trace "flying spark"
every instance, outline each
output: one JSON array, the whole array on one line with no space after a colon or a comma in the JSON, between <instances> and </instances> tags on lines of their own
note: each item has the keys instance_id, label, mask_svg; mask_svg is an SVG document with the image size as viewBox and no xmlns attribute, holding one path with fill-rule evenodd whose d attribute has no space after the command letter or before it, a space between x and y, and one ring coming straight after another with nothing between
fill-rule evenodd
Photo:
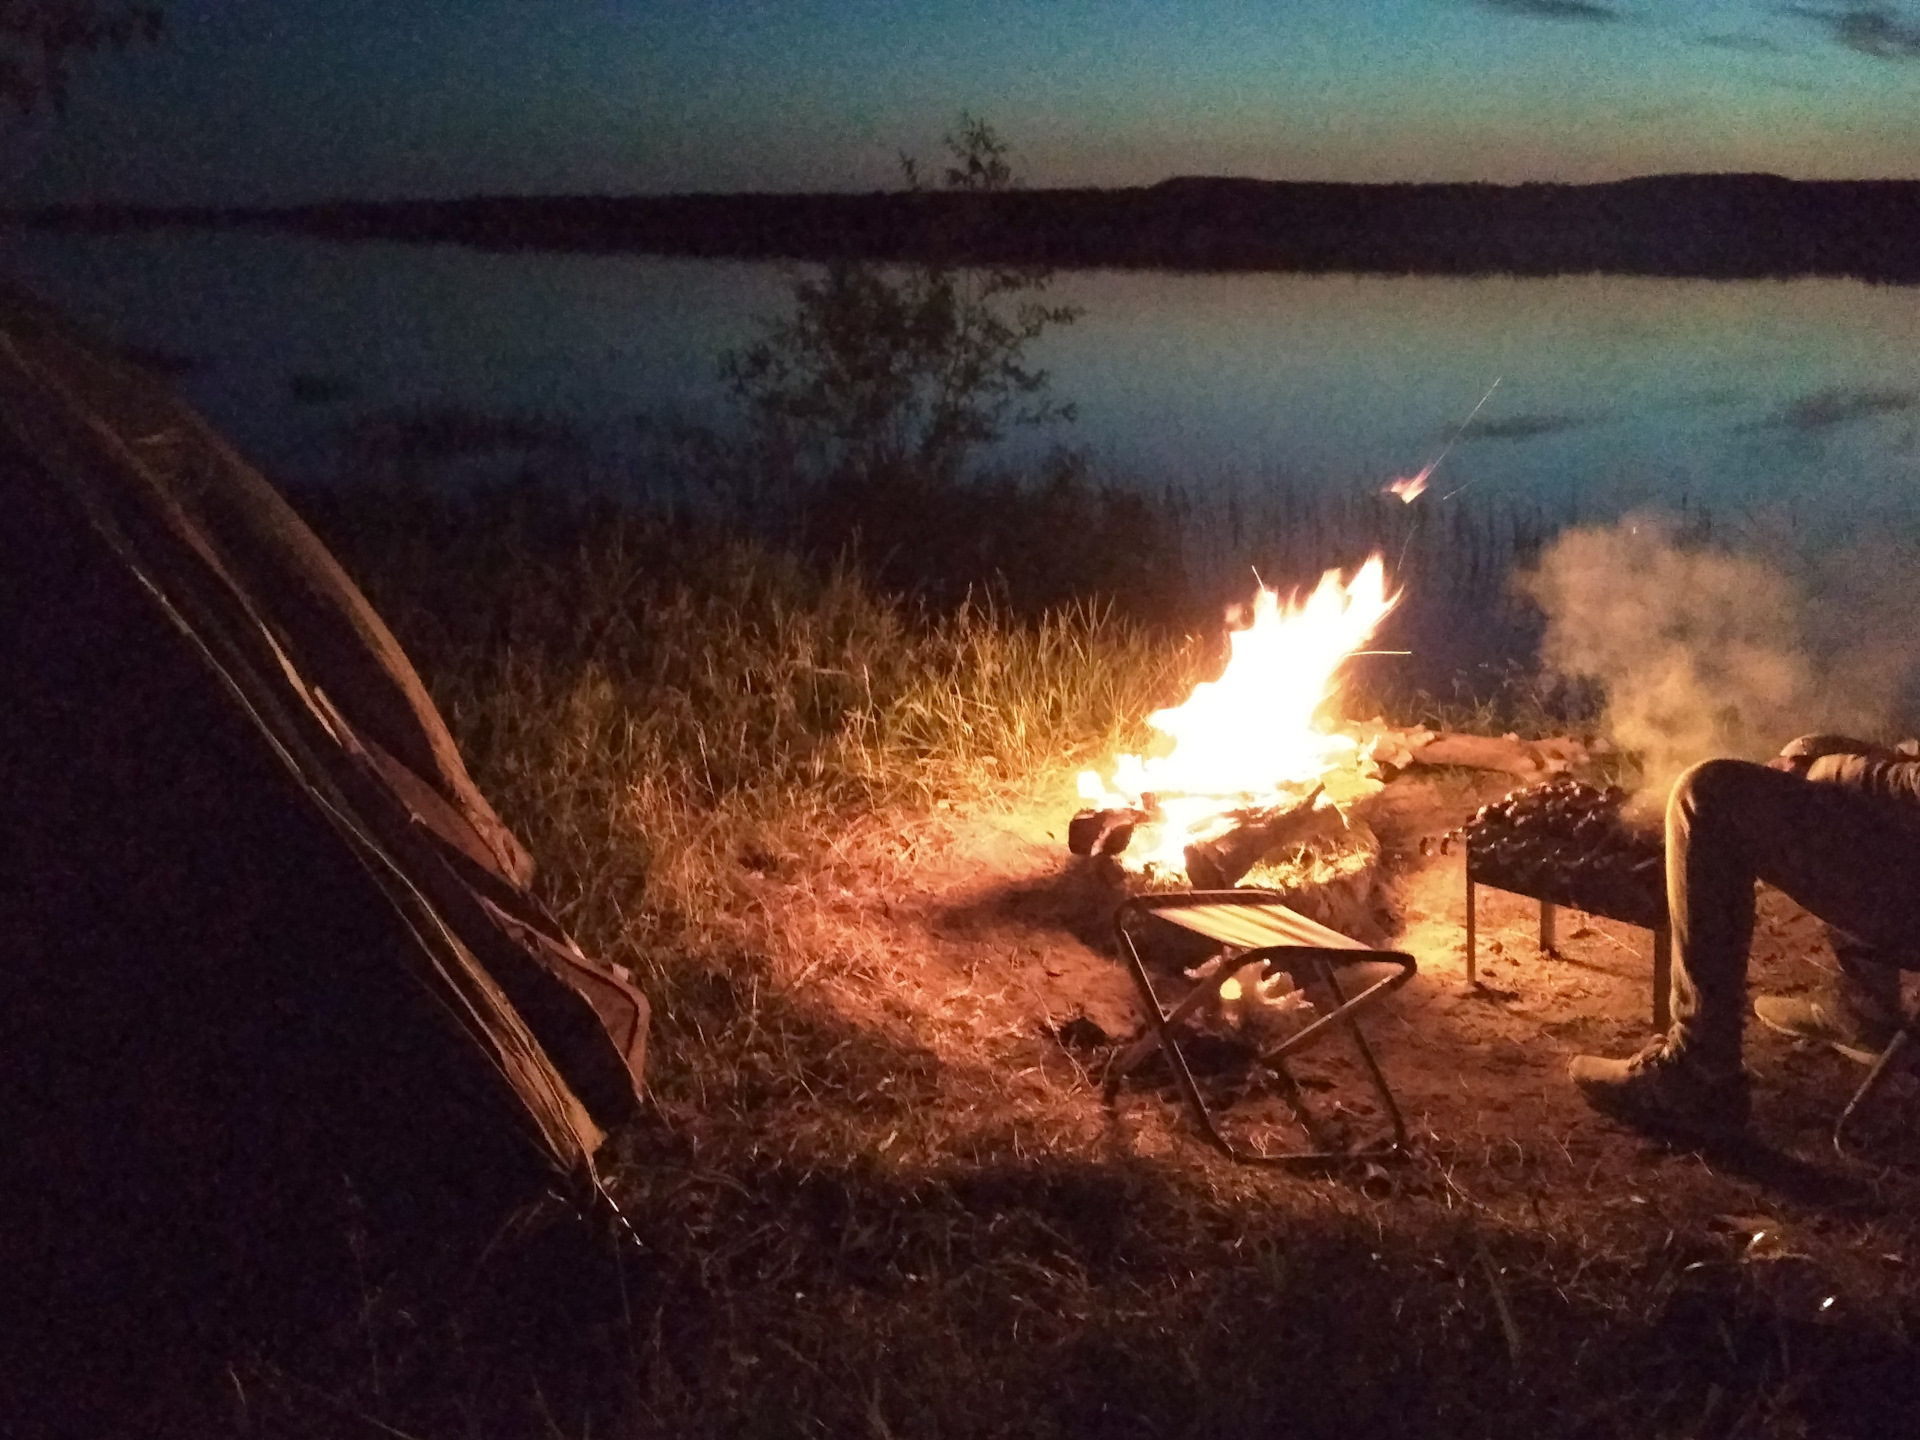
<instances>
[{"instance_id":1,"label":"flying spark","mask_svg":"<svg viewBox=\"0 0 1920 1440\"><path fill-rule=\"evenodd\" d=\"M1427 490L1430 477L1446 457L1497 388L1503 377L1496 377L1480 400L1469 413L1437 456L1414 475L1395 479L1386 486L1383 492L1393 495L1409 505ZM1456 489L1444 499L1460 492Z\"/></svg>"},{"instance_id":2,"label":"flying spark","mask_svg":"<svg viewBox=\"0 0 1920 1440\"><path fill-rule=\"evenodd\" d=\"M1439 463L1437 459L1429 463L1414 475L1393 480L1385 489L1385 493L1394 495L1405 503L1410 504L1426 490L1429 478Z\"/></svg>"}]
</instances>

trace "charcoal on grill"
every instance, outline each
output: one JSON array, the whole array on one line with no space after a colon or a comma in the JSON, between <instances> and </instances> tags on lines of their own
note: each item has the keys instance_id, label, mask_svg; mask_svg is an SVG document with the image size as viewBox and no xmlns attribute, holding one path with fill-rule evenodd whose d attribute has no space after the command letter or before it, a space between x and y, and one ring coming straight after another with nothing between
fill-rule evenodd
<instances>
[{"instance_id":1,"label":"charcoal on grill","mask_svg":"<svg viewBox=\"0 0 1920 1440\"><path fill-rule=\"evenodd\" d=\"M1658 834L1625 821L1622 811L1626 793L1612 786L1604 790L1563 775L1545 783L1517 790L1480 810L1466 826L1469 876L1483 883L1645 925L1663 924L1666 912L1663 840Z\"/></svg>"}]
</instances>

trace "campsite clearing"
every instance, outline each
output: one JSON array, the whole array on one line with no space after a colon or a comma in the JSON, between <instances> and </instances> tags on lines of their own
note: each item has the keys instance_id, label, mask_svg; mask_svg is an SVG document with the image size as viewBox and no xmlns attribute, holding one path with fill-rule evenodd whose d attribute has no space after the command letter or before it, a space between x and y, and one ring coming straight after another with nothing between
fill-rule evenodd
<instances>
[{"instance_id":1,"label":"campsite clearing","mask_svg":"<svg viewBox=\"0 0 1920 1440\"><path fill-rule=\"evenodd\" d=\"M1138 1021L1106 936L1115 898L1065 853L1074 770L1139 739L1138 718L1205 672L1207 647L1087 614L1035 626L992 615L914 621L841 578L821 583L766 555L504 500L493 512L404 496L342 496L322 529L400 632L487 793L543 865L543 894L588 949L630 967L654 1003L647 1118L617 1138L613 1180L640 1247L564 1272L535 1253L498 1307L477 1314L472 1289L369 1308L383 1368L370 1372L357 1337L327 1367L328 1406L418 1435L473 1422L683 1436L1866 1435L1920 1404L1909 1336L1917 1319L1913 1090L1904 1080L1886 1097L1877 1165L1842 1167L1824 1135L1855 1074L1842 1060L1752 1033L1759 1145L1735 1153L1666 1146L1586 1111L1563 1076L1572 1052L1626 1053L1647 1033L1647 934L1563 914L1561 959L1538 958L1530 902L1483 895L1480 992L1464 986L1461 857L1418 853L1509 782L1455 771L1394 782L1396 820L1381 823L1391 911L1422 972L1368 1023L1417 1141L1408 1162L1314 1174L1240 1168L1198 1141L1183 1108L1144 1071L1103 1105L1100 1045L1061 1044L1061 1023L1082 1015L1112 1037ZM1758 983L1807 988L1828 962L1818 927L1769 895L1755 951ZM1398 717L1499 734L1527 716L1413 710ZM1333 1045L1314 1101L1342 1103ZM1235 1115L1273 1109L1255 1084Z\"/></svg>"},{"instance_id":2,"label":"campsite clearing","mask_svg":"<svg viewBox=\"0 0 1920 1440\"><path fill-rule=\"evenodd\" d=\"M1903 1373L1920 1245L1911 1172L1837 1161L1826 1136L1858 1073L1845 1061L1749 1027L1758 1119L1753 1144L1704 1150L1647 1139L1589 1111L1564 1078L1569 1055L1630 1052L1647 1034L1648 935L1613 922L1563 915L1560 956L1540 956L1532 903L1482 892L1480 988L1464 983L1462 857L1419 856L1417 837L1449 829L1509 782L1455 773L1404 781L1384 840L1395 928L1422 971L1368 1026L1416 1137L1409 1161L1300 1174L1227 1163L1196 1135L1170 1084L1146 1071L1103 1105L1099 1040L1138 1033L1132 993L1107 939L1114 894L1064 850L1065 780L1011 808L938 811L913 826L876 826L808 861L747 856L756 905L741 943L771 956L778 999L742 994L739 1045L632 1146L629 1203L662 1258L649 1412L687 1434L726 1430L693 1396L725 1395L736 1425L789 1388L824 1434L878 1413L894 1434L1000 1433L1065 1434L1260 1433L1263 1426L1351 1423L1366 1434L1764 1434L1853 1433L1911 1399ZM1817 921L1767 893L1753 967L1758 984L1804 990L1832 963ZM1257 1128L1287 1124L1269 1079L1228 1063L1201 1082ZM1295 1069L1317 1109L1355 1101L1333 1044ZM1878 1156L1897 1159L1920 1109L1906 1080L1880 1101Z\"/></svg>"}]
</instances>

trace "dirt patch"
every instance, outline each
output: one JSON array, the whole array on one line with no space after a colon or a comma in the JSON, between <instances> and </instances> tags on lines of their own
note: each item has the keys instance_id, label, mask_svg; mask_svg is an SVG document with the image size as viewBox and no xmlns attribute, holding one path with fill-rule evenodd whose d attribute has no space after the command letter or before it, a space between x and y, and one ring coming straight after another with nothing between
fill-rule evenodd
<instances>
[{"instance_id":1,"label":"dirt patch","mask_svg":"<svg viewBox=\"0 0 1920 1440\"><path fill-rule=\"evenodd\" d=\"M1738 1146L1703 1149L1653 1140L1591 1111L1566 1080L1567 1060L1580 1053L1628 1054L1651 1036L1651 934L1621 923L1562 911L1555 954L1540 952L1536 902L1481 888L1479 984L1466 982L1463 852L1421 854L1421 838L1439 836L1512 786L1511 778L1461 772L1397 780L1368 812L1381 846L1381 923L1387 942L1416 956L1420 973L1372 1014L1367 1027L1414 1136L1415 1159L1358 1177L1370 1195L1418 1194L1539 1232L1570 1230L1631 1248L1691 1243L1729 1263L1759 1264L1793 1256L1789 1302L1816 1319L1903 1288L1905 1267L1920 1262L1913 1225L1914 1176L1893 1167L1920 1112L1914 1081L1898 1078L1876 1106L1868 1166L1842 1163L1829 1145L1832 1122L1862 1072L1844 1060L1749 1025L1749 1064L1755 1076L1755 1138ZM1069 1128L1119 1151L1202 1168L1224 1165L1199 1138L1157 1062L1135 1072L1110 1108L1098 1082L1112 1054L1143 1031L1137 997L1116 952L1110 922L1125 889L1110 867L1067 855L1064 829L1075 803L1065 786L998 813L947 814L916 840L915 862L885 882L849 876L829 925L809 916L811 942L887 954L896 968L891 993L843 988L840 1003L884 1007L946 1061L1017 1093L1039 1071L1080 1077L1045 1097ZM1287 1085L1224 1032L1195 1048L1202 1085L1243 1139L1292 1147L1300 1138ZM1821 925L1782 896L1763 891L1752 968L1756 987L1806 992L1834 967ZM1339 1135L1370 1133L1382 1120L1360 1068L1338 1035L1291 1067L1308 1106ZM1246 1172L1233 1183L1273 1189L1306 1183L1286 1173Z\"/></svg>"}]
</instances>

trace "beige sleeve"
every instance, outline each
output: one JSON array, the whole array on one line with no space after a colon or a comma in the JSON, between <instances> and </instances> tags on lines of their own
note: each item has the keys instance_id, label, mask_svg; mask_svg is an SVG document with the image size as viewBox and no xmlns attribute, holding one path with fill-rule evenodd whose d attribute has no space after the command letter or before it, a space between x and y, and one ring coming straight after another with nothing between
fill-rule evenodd
<instances>
[{"instance_id":1,"label":"beige sleeve","mask_svg":"<svg viewBox=\"0 0 1920 1440\"><path fill-rule=\"evenodd\" d=\"M1920 810L1920 760L1895 760L1855 754L1829 754L1815 761L1807 773L1807 780L1895 800Z\"/></svg>"}]
</instances>

